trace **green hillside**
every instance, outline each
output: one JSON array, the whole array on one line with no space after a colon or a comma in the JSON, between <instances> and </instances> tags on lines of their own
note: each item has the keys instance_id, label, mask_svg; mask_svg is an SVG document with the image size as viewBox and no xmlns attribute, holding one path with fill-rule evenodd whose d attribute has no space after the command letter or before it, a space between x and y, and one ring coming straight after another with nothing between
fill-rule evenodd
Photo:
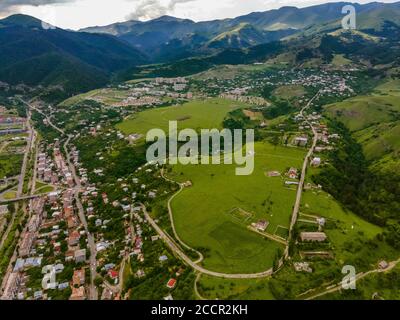
<instances>
[{"instance_id":1,"label":"green hillside","mask_svg":"<svg viewBox=\"0 0 400 320\"><path fill-rule=\"evenodd\" d=\"M111 36L67 31L60 29L43 29L41 20L22 15L14 15L0 21L0 81L14 85L22 83L32 86L42 85L47 86L61 86L64 96L69 96L74 93L84 91L105 85L114 72L145 62L145 57L135 49Z\"/></svg>"},{"instance_id":2,"label":"green hillside","mask_svg":"<svg viewBox=\"0 0 400 320\"><path fill-rule=\"evenodd\" d=\"M330 105L326 107L326 113L330 116L342 122L352 131L355 138L363 147L364 152L368 160L377 161L381 164L391 164L390 157L398 158L400 150L400 141L398 137L400 136L400 103L398 87L399 80L393 80L384 83L376 88L374 95L368 96L356 97L337 104ZM386 160L381 162L382 158Z\"/></svg>"}]
</instances>

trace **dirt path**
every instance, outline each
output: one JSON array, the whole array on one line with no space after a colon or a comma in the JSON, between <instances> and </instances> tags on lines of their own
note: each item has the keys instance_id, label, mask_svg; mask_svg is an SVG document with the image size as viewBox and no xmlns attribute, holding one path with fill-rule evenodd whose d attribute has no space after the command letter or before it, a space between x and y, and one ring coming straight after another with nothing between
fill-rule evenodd
<instances>
[{"instance_id":1,"label":"dirt path","mask_svg":"<svg viewBox=\"0 0 400 320\"><path fill-rule=\"evenodd\" d=\"M384 269L374 269L367 272L357 274L356 277L356 281L358 281L372 274L381 273L386 273L392 270L399 264L400 264L400 257L398 260L390 262L388 268ZM314 295L310 297L306 298L306 300L312 300L330 293L333 293L341 290L342 288L342 284L340 283L335 286L324 291L320 293Z\"/></svg>"},{"instance_id":2,"label":"dirt path","mask_svg":"<svg viewBox=\"0 0 400 320\"><path fill-rule=\"evenodd\" d=\"M176 231L175 226L172 209L171 204L175 197L179 195L184 189L184 186L181 184L166 177L164 173L164 170L162 168L161 172L161 176L167 181L173 183L178 184L180 188L178 192L176 193L169 199L167 204L169 216L171 223L172 228L175 239L184 247L189 250L194 252L199 256L199 260L195 261L196 264L201 263L204 259L204 257L201 252L198 251L193 248L192 248L183 241L180 238Z\"/></svg>"},{"instance_id":3,"label":"dirt path","mask_svg":"<svg viewBox=\"0 0 400 320\"><path fill-rule=\"evenodd\" d=\"M197 299L204 300L208 300L201 296L201 295L198 290L197 284L200 279L202 274L200 273L198 273L194 282L194 291L196 295L199 298Z\"/></svg>"}]
</instances>

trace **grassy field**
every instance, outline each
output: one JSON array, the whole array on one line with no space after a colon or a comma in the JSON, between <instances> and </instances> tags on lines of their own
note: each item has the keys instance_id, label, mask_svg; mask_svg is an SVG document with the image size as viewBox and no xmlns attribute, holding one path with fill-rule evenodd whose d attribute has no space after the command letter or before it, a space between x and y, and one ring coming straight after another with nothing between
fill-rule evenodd
<instances>
[{"instance_id":1,"label":"grassy field","mask_svg":"<svg viewBox=\"0 0 400 320\"><path fill-rule=\"evenodd\" d=\"M365 129L355 133L354 136L357 140L357 141L363 145L364 152L367 158L373 160L379 159L387 153L396 152L400 150L400 121L396 121L389 123L384 123L374 126Z\"/></svg>"},{"instance_id":2,"label":"grassy field","mask_svg":"<svg viewBox=\"0 0 400 320\"><path fill-rule=\"evenodd\" d=\"M331 62L334 66L338 66L338 67L342 66L351 65L352 63L352 61L346 58L345 58L343 54L336 54L332 60L332 62Z\"/></svg>"},{"instance_id":3,"label":"grassy field","mask_svg":"<svg viewBox=\"0 0 400 320\"><path fill-rule=\"evenodd\" d=\"M41 194L48 193L54 191L55 188L53 186L47 185L40 188L37 188L35 194Z\"/></svg>"},{"instance_id":4,"label":"grassy field","mask_svg":"<svg viewBox=\"0 0 400 320\"><path fill-rule=\"evenodd\" d=\"M286 85L284 86L279 87L272 93L276 96L282 99L289 100L300 97L304 96L306 92L303 86L299 85Z\"/></svg>"},{"instance_id":5,"label":"grassy field","mask_svg":"<svg viewBox=\"0 0 400 320\"><path fill-rule=\"evenodd\" d=\"M255 64L251 65L227 65L217 66L212 68L208 70L189 77L195 80L220 79L221 80L230 80L241 74L248 72L256 72L268 70L272 67L270 64Z\"/></svg>"},{"instance_id":6,"label":"grassy field","mask_svg":"<svg viewBox=\"0 0 400 320\"><path fill-rule=\"evenodd\" d=\"M1 154L0 157L0 176L1 178L6 177L11 177L19 174L22 165L23 155L13 154L15 155L5 154Z\"/></svg>"},{"instance_id":7,"label":"grassy field","mask_svg":"<svg viewBox=\"0 0 400 320\"><path fill-rule=\"evenodd\" d=\"M380 300L400 300L400 291L393 288L398 288L400 284L400 267L398 264L394 269L389 272L372 274L358 281L356 290L351 290L336 292L321 297L318 299L325 300L369 300L373 299Z\"/></svg>"},{"instance_id":8,"label":"grassy field","mask_svg":"<svg viewBox=\"0 0 400 320\"><path fill-rule=\"evenodd\" d=\"M11 200L16 198L17 192L15 191L8 191L3 194L3 198L6 200Z\"/></svg>"},{"instance_id":9,"label":"grassy field","mask_svg":"<svg viewBox=\"0 0 400 320\"><path fill-rule=\"evenodd\" d=\"M400 96L400 80L398 79L394 80L391 80L386 82L382 84L376 88L375 89L378 93L378 95L385 95Z\"/></svg>"},{"instance_id":10,"label":"grassy field","mask_svg":"<svg viewBox=\"0 0 400 320\"><path fill-rule=\"evenodd\" d=\"M374 238L377 234L383 232L381 228L370 223L362 219L350 212L345 211L335 200L332 196L322 191L306 191L303 195L301 211L302 213L324 217L329 220L337 222L337 228L327 231L330 241L338 246L342 245L346 240L356 237L359 232L363 232L366 238Z\"/></svg>"},{"instance_id":11,"label":"grassy field","mask_svg":"<svg viewBox=\"0 0 400 320\"><path fill-rule=\"evenodd\" d=\"M295 190L284 187L284 177L267 177L267 172L276 170L284 174L289 167L300 167L303 160L304 151L292 148L275 147L265 143L256 143L255 168L253 175L248 176L235 176L235 165L191 165L187 166L177 165L169 175L173 180L184 181L191 180L193 184L192 188L187 188L173 200L172 205L176 229L182 240L194 248L208 248L208 253L204 262L204 266L215 271L230 272L258 272L271 268L278 249L284 246L274 241L264 239L259 235L247 230L248 225L260 219L267 219L270 223L266 231L273 234L278 226L288 227L291 213L295 198Z\"/></svg>"},{"instance_id":12,"label":"grassy field","mask_svg":"<svg viewBox=\"0 0 400 320\"><path fill-rule=\"evenodd\" d=\"M82 94L76 95L68 99L67 99L61 103L59 105L65 107L73 105L86 99L90 99L94 97L102 91L102 89L96 89Z\"/></svg>"},{"instance_id":13,"label":"grassy field","mask_svg":"<svg viewBox=\"0 0 400 320\"><path fill-rule=\"evenodd\" d=\"M222 99L209 99L202 101L195 101L180 105L169 107L153 109L141 112L117 125L117 128L126 134L131 134L136 133L145 135L148 131L155 128L159 128L168 132L169 121L178 121L178 128L181 129L189 128L197 130L200 129L215 128L222 129L222 123L225 117L229 112L247 106L241 103Z\"/></svg>"},{"instance_id":14,"label":"grassy field","mask_svg":"<svg viewBox=\"0 0 400 320\"><path fill-rule=\"evenodd\" d=\"M383 229L366 221L354 214L342 208L338 202L333 197L322 191L307 191L303 194L301 210L301 214L320 216L327 219L327 224L325 230L336 260L341 266L348 263L360 268L367 268L372 269L376 263L383 259L390 261L397 258L398 254L394 249L388 246L385 242L377 241L376 236L384 231ZM366 245L364 244L370 240L374 244L375 250L371 250L370 244ZM314 231L318 231L316 225Z\"/></svg>"},{"instance_id":15,"label":"grassy field","mask_svg":"<svg viewBox=\"0 0 400 320\"><path fill-rule=\"evenodd\" d=\"M206 276L202 276L197 283L198 290L202 297L211 300L233 300L237 299L242 300L273 300L274 298L268 287L268 279L223 279Z\"/></svg>"},{"instance_id":16,"label":"grassy field","mask_svg":"<svg viewBox=\"0 0 400 320\"><path fill-rule=\"evenodd\" d=\"M400 101L399 97L400 93L398 80L392 80L384 83L376 88L372 96L362 96L353 98L340 103L330 105L326 107L326 113L330 116L342 122L353 132L356 139L363 147L367 159L375 161L380 159L385 156L390 156L385 161L388 166L392 167L397 160L393 161L400 149L400 141L398 138L400 134Z\"/></svg>"},{"instance_id":17,"label":"grassy field","mask_svg":"<svg viewBox=\"0 0 400 320\"><path fill-rule=\"evenodd\" d=\"M350 99L343 102L327 106L326 111L329 115L336 118L343 123L352 131L356 131L364 129L373 125L389 122L395 120L395 115L400 112L400 99L395 96L362 96Z\"/></svg>"}]
</instances>

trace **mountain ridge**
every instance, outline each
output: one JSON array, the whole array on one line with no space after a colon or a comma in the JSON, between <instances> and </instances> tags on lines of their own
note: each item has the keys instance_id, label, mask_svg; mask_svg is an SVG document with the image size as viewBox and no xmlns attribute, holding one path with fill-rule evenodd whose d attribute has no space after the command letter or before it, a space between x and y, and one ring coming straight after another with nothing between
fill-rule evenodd
<instances>
[{"instance_id":1,"label":"mountain ridge","mask_svg":"<svg viewBox=\"0 0 400 320\"><path fill-rule=\"evenodd\" d=\"M164 62L174 58L169 54L166 59L159 49L164 46L169 53L173 50L168 44L172 41L179 41L193 34L203 37L205 41L197 45L197 49L201 51L208 49L208 53L215 53L215 50L227 47L227 43L218 42L215 46L212 40L220 38L227 33L243 24L250 24L253 28L252 33L245 36L250 40L252 39L257 41L242 41L243 47L238 39L231 38L232 48L245 48L251 45L258 45L282 39L295 33L295 29L299 34L305 30L313 27L331 23L335 25L343 19L342 8L346 5L353 5L358 15L364 17L362 27L366 29L378 29L380 24L373 21L374 14L378 16L380 11L385 11L385 15L392 21L397 21L396 15L400 16L400 2L390 3L373 2L365 4L361 4L349 2L334 2L301 8L286 6L268 11L254 12L234 18L197 22L187 19L182 19L169 16L162 16L156 19L147 21L133 21L121 22L101 27L92 27L81 29L82 32L97 33L108 33L120 38L146 54L155 62ZM193 52L194 48L178 48L184 51ZM281 36L277 33L267 33L281 31ZM154 56L153 52L158 52Z\"/></svg>"},{"instance_id":2,"label":"mountain ridge","mask_svg":"<svg viewBox=\"0 0 400 320\"><path fill-rule=\"evenodd\" d=\"M61 85L67 95L105 85L110 78L112 74L122 69L147 62L147 58L143 54L124 42L110 35L92 34L68 31L58 28L44 29L41 20L25 15L14 15L0 21L0 81L14 85L23 84L32 86L41 85Z\"/></svg>"}]
</instances>

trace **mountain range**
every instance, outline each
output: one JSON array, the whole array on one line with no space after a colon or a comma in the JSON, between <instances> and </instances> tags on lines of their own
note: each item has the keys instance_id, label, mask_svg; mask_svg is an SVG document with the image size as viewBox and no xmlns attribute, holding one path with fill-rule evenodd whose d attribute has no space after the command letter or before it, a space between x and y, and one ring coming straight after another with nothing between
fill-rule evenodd
<instances>
[{"instance_id":1,"label":"mountain range","mask_svg":"<svg viewBox=\"0 0 400 320\"><path fill-rule=\"evenodd\" d=\"M286 51L294 52L295 61L300 61L302 57L318 57L326 59L334 53L357 54L361 55L368 53L378 59L382 51L388 59L394 59L397 52L392 50L398 43L400 32L400 2L389 4L375 2L363 5L353 3L357 13L357 33L343 35L340 31L343 7L351 3L340 2L318 5L300 9L295 7L285 7L264 12L257 12L231 19L198 22L166 16L148 21L128 21L107 26L86 28L77 32L55 28L42 28L42 21L26 15L13 15L0 21L0 81L13 85L22 83L31 86L59 86L66 96L105 85L112 79L126 79L138 70L142 72L141 65L156 63L156 67L150 66L150 75L156 76L158 72L163 75L189 74L203 70L217 64L232 63L252 63ZM390 39L389 43L371 42L370 39ZM350 40L351 46L346 47Z\"/></svg>"},{"instance_id":2,"label":"mountain range","mask_svg":"<svg viewBox=\"0 0 400 320\"><path fill-rule=\"evenodd\" d=\"M93 34L68 31L57 28L53 29L43 29L41 21L32 17L23 15L14 15L0 21L0 80L12 84L23 84L31 86L40 85L46 86L51 85L62 85L67 92L73 93L86 90L106 84L111 74L117 71L137 64L141 64L147 61L145 56L134 48L112 36L101 34Z\"/></svg>"},{"instance_id":3,"label":"mountain range","mask_svg":"<svg viewBox=\"0 0 400 320\"><path fill-rule=\"evenodd\" d=\"M208 54L214 52L218 49L235 48L245 48L283 39L290 35L300 35L306 33L334 30L341 27L341 21L344 16L341 11L343 7L350 4L355 7L358 21L357 26L359 30L380 30L385 21L390 21L400 25L400 2L389 4L374 2L365 5L347 2L338 2L313 6L304 8L288 7L262 12L257 12L231 19L198 22L166 16L153 20L143 22L139 21L130 21L122 23L118 23L102 27L93 27L80 30L91 33L99 33L113 35L125 41L144 53L154 62L175 60L179 58L202 54Z\"/></svg>"}]
</instances>

